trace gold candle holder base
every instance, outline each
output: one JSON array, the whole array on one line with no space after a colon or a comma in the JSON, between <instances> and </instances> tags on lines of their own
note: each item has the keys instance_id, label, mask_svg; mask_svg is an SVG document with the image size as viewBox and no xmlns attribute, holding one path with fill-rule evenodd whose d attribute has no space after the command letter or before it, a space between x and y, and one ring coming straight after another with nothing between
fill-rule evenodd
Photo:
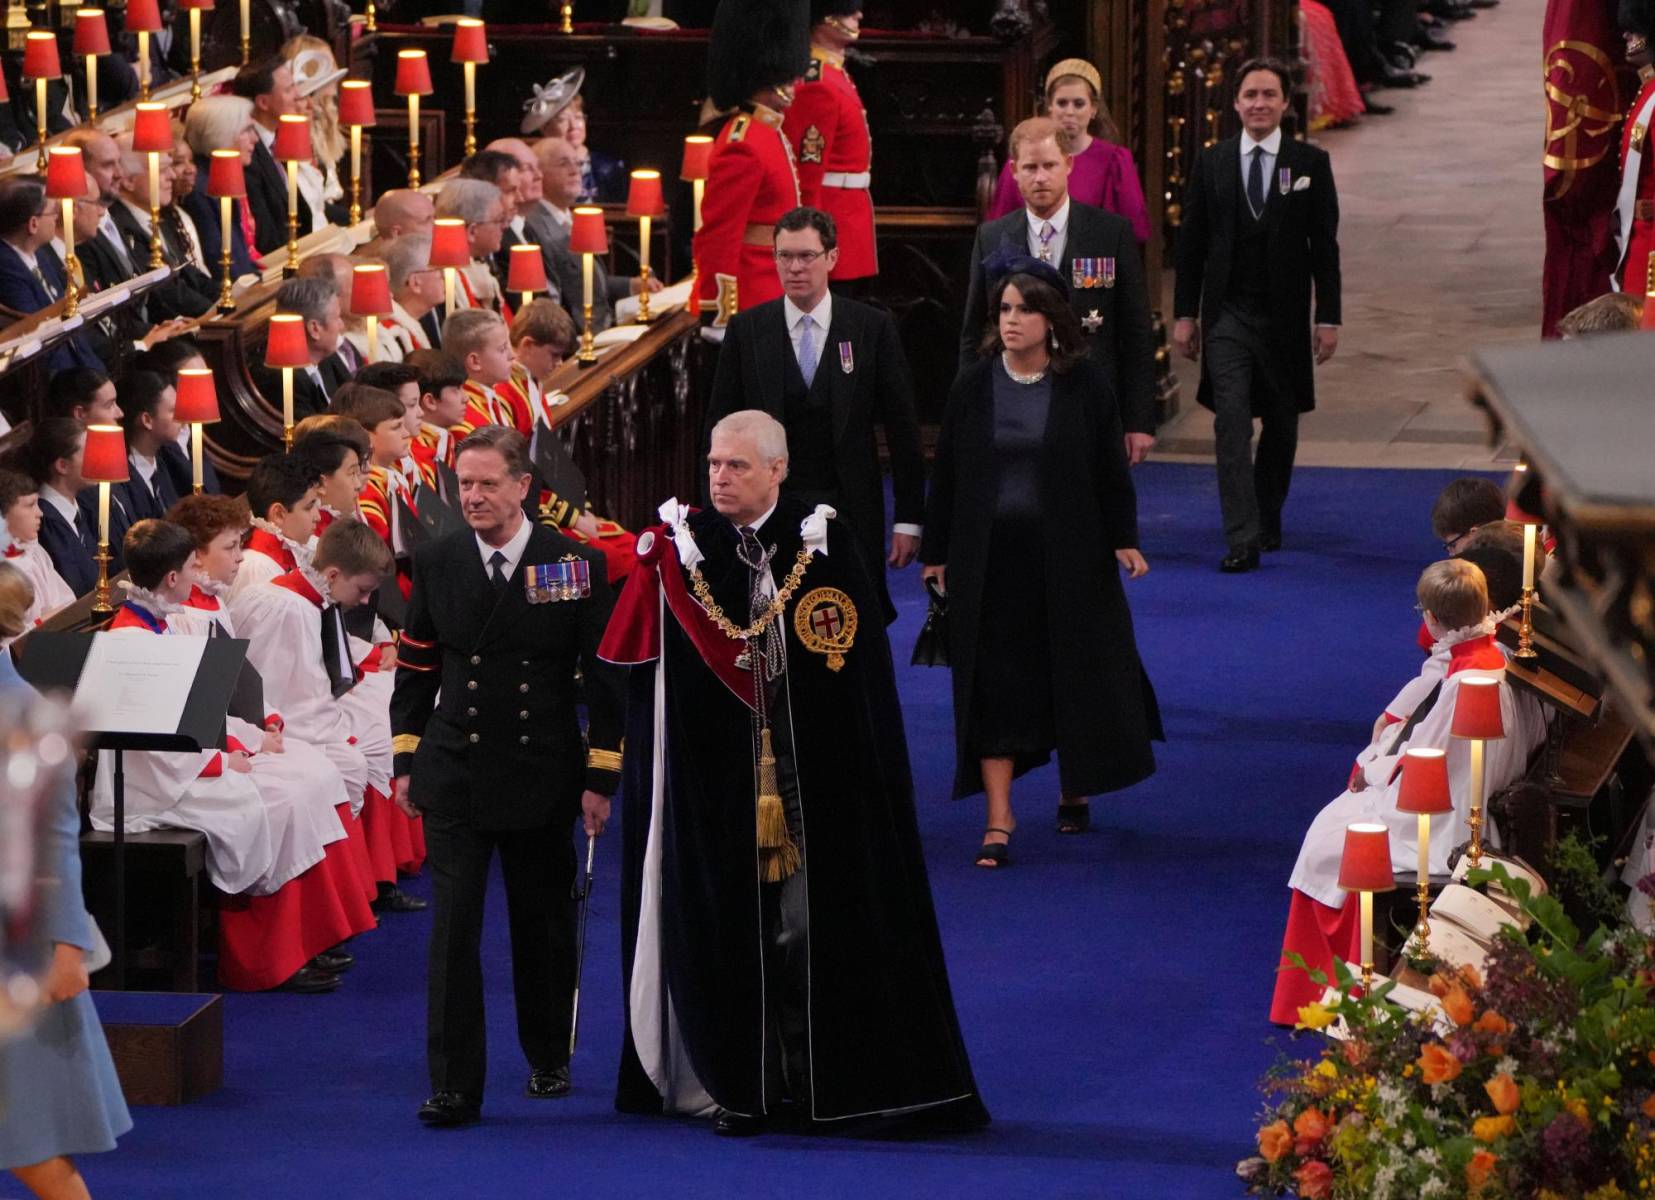
<instances>
[{"instance_id":1,"label":"gold candle holder base","mask_svg":"<svg viewBox=\"0 0 1655 1200\"><path fill-rule=\"evenodd\" d=\"M1524 587L1521 599L1522 614L1519 632L1519 644L1513 656L1522 659L1535 659L1539 656L1533 645L1533 634L1532 611L1535 598L1535 589L1531 587Z\"/></svg>"},{"instance_id":2,"label":"gold candle holder base","mask_svg":"<svg viewBox=\"0 0 1655 1200\"><path fill-rule=\"evenodd\" d=\"M233 295L233 284L231 262L231 254L226 237L226 244L221 256L222 277L220 294L217 303L217 312L222 315L233 313L236 307Z\"/></svg>"},{"instance_id":3,"label":"gold candle holder base","mask_svg":"<svg viewBox=\"0 0 1655 1200\"><path fill-rule=\"evenodd\" d=\"M653 323L657 316L651 311L649 302L650 294L649 284L651 276L651 271L648 264L644 262L641 266L640 276L639 307L636 319L638 323L643 324Z\"/></svg>"},{"instance_id":4,"label":"gold candle holder base","mask_svg":"<svg viewBox=\"0 0 1655 1200\"><path fill-rule=\"evenodd\" d=\"M202 92L200 77L200 60L197 58L192 61L192 79L190 95L192 104L201 98Z\"/></svg>"},{"instance_id":5,"label":"gold candle holder base","mask_svg":"<svg viewBox=\"0 0 1655 1200\"><path fill-rule=\"evenodd\" d=\"M151 222L150 265L152 269L165 265L162 234L160 228L160 210L152 194L150 210Z\"/></svg>"},{"instance_id":6,"label":"gold candle holder base","mask_svg":"<svg viewBox=\"0 0 1655 1200\"><path fill-rule=\"evenodd\" d=\"M1482 843L1482 834L1483 816L1481 803L1477 802L1472 805L1469 816L1470 842L1467 852L1467 861L1472 869L1479 868L1483 854Z\"/></svg>"},{"instance_id":7,"label":"gold candle holder base","mask_svg":"<svg viewBox=\"0 0 1655 1200\"><path fill-rule=\"evenodd\" d=\"M576 360L580 367L585 368L595 366L597 359L592 331L593 305L588 301L583 304L583 325L579 349L576 356Z\"/></svg>"},{"instance_id":8,"label":"gold candle holder base","mask_svg":"<svg viewBox=\"0 0 1655 1200\"><path fill-rule=\"evenodd\" d=\"M1428 952L1429 945L1428 916L1430 899L1428 878L1422 877L1418 884L1416 897L1418 908L1418 918L1414 929L1415 953L1422 955Z\"/></svg>"},{"instance_id":9,"label":"gold candle holder base","mask_svg":"<svg viewBox=\"0 0 1655 1200\"><path fill-rule=\"evenodd\" d=\"M95 590L92 611L98 613L110 613L113 609L111 588L108 573L108 568L111 561L107 541L100 541L98 553L94 556L98 566L98 578Z\"/></svg>"},{"instance_id":10,"label":"gold candle holder base","mask_svg":"<svg viewBox=\"0 0 1655 1200\"><path fill-rule=\"evenodd\" d=\"M561 7L561 16L560 33L570 34L574 32L572 23L573 3L563 3Z\"/></svg>"},{"instance_id":11,"label":"gold candle holder base","mask_svg":"<svg viewBox=\"0 0 1655 1200\"><path fill-rule=\"evenodd\" d=\"M361 190L361 178L353 178L351 188L351 199L349 211L349 221L351 225L357 225L362 219Z\"/></svg>"},{"instance_id":12,"label":"gold candle holder base","mask_svg":"<svg viewBox=\"0 0 1655 1200\"><path fill-rule=\"evenodd\" d=\"M1372 961L1364 961L1361 965L1362 987L1364 998L1371 997L1373 989L1374 967Z\"/></svg>"},{"instance_id":13,"label":"gold candle holder base","mask_svg":"<svg viewBox=\"0 0 1655 1200\"><path fill-rule=\"evenodd\" d=\"M250 37L245 34L241 38L240 45L241 65L245 66L250 62Z\"/></svg>"},{"instance_id":14,"label":"gold candle holder base","mask_svg":"<svg viewBox=\"0 0 1655 1200\"><path fill-rule=\"evenodd\" d=\"M464 117L465 134L464 138L465 156L469 157L477 152L476 129L476 113L474 108L467 108Z\"/></svg>"},{"instance_id":15,"label":"gold candle holder base","mask_svg":"<svg viewBox=\"0 0 1655 1200\"><path fill-rule=\"evenodd\" d=\"M80 289L76 281L76 275L80 268L78 257L71 252L67 255L66 268L67 283L65 292L63 316L70 317L77 315Z\"/></svg>"}]
</instances>

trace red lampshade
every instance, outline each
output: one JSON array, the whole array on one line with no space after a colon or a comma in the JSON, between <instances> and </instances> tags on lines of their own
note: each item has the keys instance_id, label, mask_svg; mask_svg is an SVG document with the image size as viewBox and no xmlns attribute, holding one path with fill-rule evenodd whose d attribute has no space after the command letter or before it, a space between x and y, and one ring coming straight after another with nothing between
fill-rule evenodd
<instances>
[{"instance_id":1,"label":"red lampshade","mask_svg":"<svg viewBox=\"0 0 1655 1200\"><path fill-rule=\"evenodd\" d=\"M182 423L213 423L220 419L213 371L205 368L184 368L177 373L175 419Z\"/></svg>"},{"instance_id":2,"label":"red lampshade","mask_svg":"<svg viewBox=\"0 0 1655 1200\"><path fill-rule=\"evenodd\" d=\"M392 312L392 306L387 267L382 264L362 264L354 266L349 304L350 314L361 316L386 316Z\"/></svg>"},{"instance_id":3,"label":"red lampshade","mask_svg":"<svg viewBox=\"0 0 1655 1200\"><path fill-rule=\"evenodd\" d=\"M153 152L170 154L173 148L170 110L166 104L157 102L141 102L136 105L132 134L132 149L136 154Z\"/></svg>"},{"instance_id":4,"label":"red lampshade","mask_svg":"<svg viewBox=\"0 0 1655 1200\"><path fill-rule=\"evenodd\" d=\"M1446 752L1439 749L1410 749L1403 755L1402 774L1397 801L1397 811L1419 814L1431 814L1452 812L1453 808L1446 763Z\"/></svg>"},{"instance_id":5,"label":"red lampshade","mask_svg":"<svg viewBox=\"0 0 1655 1200\"><path fill-rule=\"evenodd\" d=\"M76 9L72 47L73 53L78 56L89 55L104 55L110 53L111 48L105 12L101 9Z\"/></svg>"},{"instance_id":6,"label":"red lampshade","mask_svg":"<svg viewBox=\"0 0 1655 1200\"><path fill-rule=\"evenodd\" d=\"M1643 308L1641 323L1641 328L1645 330L1655 329L1655 251L1651 251L1646 268L1645 301Z\"/></svg>"},{"instance_id":7,"label":"red lampshade","mask_svg":"<svg viewBox=\"0 0 1655 1200\"><path fill-rule=\"evenodd\" d=\"M370 82L365 80L347 79L341 82L337 99L339 120L344 126L372 127L376 124L374 104Z\"/></svg>"},{"instance_id":8,"label":"red lampshade","mask_svg":"<svg viewBox=\"0 0 1655 1200\"><path fill-rule=\"evenodd\" d=\"M472 260L465 220L457 218L438 218L433 222L431 251L428 265L433 268L464 267Z\"/></svg>"},{"instance_id":9,"label":"red lampshade","mask_svg":"<svg viewBox=\"0 0 1655 1200\"><path fill-rule=\"evenodd\" d=\"M1493 740L1505 737L1501 712L1499 678L1495 676L1468 674L1461 678L1456 697L1450 733L1456 738Z\"/></svg>"},{"instance_id":10,"label":"red lampshade","mask_svg":"<svg viewBox=\"0 0 1655 1200\"><path fill-rule=\"evenodd\" d=\"M1377 822L1347 825L1338 881L1338 888L1348 891L1380 892L1393 890L1395 884L1390 852L1388 829Z\"/></svg>"},{"instance_id":11,"label":"red lampshade","mask_svg":"<svg viewBox=\"0 0 1655 1200\"><path fill-rule=\"evenodd\" d=\"M56 36L47 30L29 30L26 36L25 50L22 71L23 77L30 79L57 79L63 77Z\"/></svg>"},{"instance_id":12,"label":"red lampshade","mask_svg":"<svg viewBox=\"0 0 1655 1200\"><path fill-rule=\"evenodd\" d=\"M536 244L517 244L510 247L507 290L514 293L547 291L547 280L541 248Z\"/></svg>"},{"instance_id":13,"label":"red lampshade","mask_svg":"<svg viewBox=\"0 0 1655 1200\"><path fill-rule=\"evenodd\" d=\"M710 160L714 139L706 135L687 135L684 140L684 147L680 178L685 181L704 180L708 178Z\"/></svg>"},{"instance_id":14,"label":"red lampshade","mask_svg":"<svg viewBox=\"0 0 1655 1200\"><path fill-rule=\"evenodd\" d=\"M626 212L630 216L640 217L645 216L654 217L660 215L664 210L660 172L653 170L636 170L631 172Z\"/></svg>"},{"instance_id":15,"label":"red lampshade","mask_svg":"<svg viewBox=\"0 0 1655 1200\"><path fill-rule=\"evenodd\" d=\"M398 51L397 69L394 90L396 95L430 95L433 91L427 55L424 50L405 50Z\"/></svg>"},{"instance_id":16,"label":"red lampshade","mask_svg":"<svg viewBox=\"0 0 1655 1200\"><path fill-rule=\"evenodd\" d=\"M0 102L8 102L10 98L9 94L9 90L6 84L3 72L0 72Z\"/></svg>"},{"instance_id":17,"label":"red lampshade","mask_svg":"<svg viewBox=\"0 0 1655 1200\"><path fill-rule=\"evenodd\" d=\"M146 32L153 33L161 31L162 25L159 8L159 0L128 0L124 24L126 29L131 33Z\"/></svg>"},{"instance_id":18,"label":"red lampshade","mask_svg":"<svg viewBox=\"0 0 1655 1200\"><path fill-rule=\"evenodd\" d=\"M122 482L128 479L128 463L124 432L120 426L92 424L87 427L82 473L87 482Z\"/></svg>"},{"instance_id":19,"label":"red lampshade","mask_svg":"<svg viewBox=\"0 0 1655 1200\"><path fill-rule=\"evenodd\" d=\"M451 61L457 63L488 63L489 59L485 25L482 20L474 18L461 18L455 26L451 57Z\"/></svg>"},{"instance_id":20,"label":"red lampshade","mask_svg":"<svg viewBox=\"0 0 1655 1200\"><path fill-rule=\"evenodd\" d=\"M312 147L309 117L292 114L283 114L278 117L279 122L272 146L272 155L277 161L308 162L314 158Z\"/></svg>"},{"instance_id":21,"label":"red lampshade","mask_svg":"<svg viewBox=\"0 0 1655 1200\"><path fill-rule=\"evenodd\" d=\"M311 360L304 327L304 320L301 314L275 313L269 319L265 360L266 366L273 368L302 368L311 365Z\"/></svg>"},{"instance_id":22,"label":"red lampshade","mask_svg":"<svg viewBox=\"0 0 1655 1200\"><path fill-rule=\"evenodd\" d=\"M603 209L593 206L583 207L573 209L573 220L569 245L572 253L608 254L607 237Z\"/></svg>"},{"instance_id":23,"label":"red lampshade","mask_svg":"<svg viewBox=\"0 0 1655 1200\"><path fill-rule=\"evenodd\" d=\"M208 195L215 198L246 196L245 180L240 151L233 149L211 151L208 185Z\"/></svg>"},{"instance_id":24,"label":"red lampshade","mask_svg":"<svg viewBox=\"0 0 1655 1200\"><path fill-rule=\"evenodd\" d=\"M178 8L183 10L198 9L204 11L211 11L214 7L214 0L178 0Z\"/></svg>"},{"instance_id":25,"label":"red lampshade","mask_svg":"<svg viewBox=\"0 0 1655 1200\"><path fill-rule=\"evenodd\" d=\"M49 149L46 179L46 195L53 199L84 199L88 193L88 183L81 148L54 146Z\"/></svg>"}]
</instances>

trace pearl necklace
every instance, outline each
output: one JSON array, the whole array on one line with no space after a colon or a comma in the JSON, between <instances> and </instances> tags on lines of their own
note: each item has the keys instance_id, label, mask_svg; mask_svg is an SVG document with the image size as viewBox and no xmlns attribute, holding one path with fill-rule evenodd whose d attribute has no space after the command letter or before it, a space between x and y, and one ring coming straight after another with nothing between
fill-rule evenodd
<instances>
[{"instance_id":1,"label":"pearl necklace","mask_svg":"<svg viewBox=\"0 0 1655 1200\"><path fill-rule=\"evenodd\" d=\"M1046 367L1030 374L1020 373L1013 369L1010 363L1009 356L1002 352L1002 364L1007 374L1014 382L1024 385L1031 385L1037 383L1043 379L1046 373Z\"/></svg>"}]
</instances>

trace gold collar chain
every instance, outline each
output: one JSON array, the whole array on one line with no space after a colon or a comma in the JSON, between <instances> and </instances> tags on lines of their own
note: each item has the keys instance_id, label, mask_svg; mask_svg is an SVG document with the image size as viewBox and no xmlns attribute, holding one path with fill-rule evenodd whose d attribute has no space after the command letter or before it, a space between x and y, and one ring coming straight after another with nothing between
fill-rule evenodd
<instances>
[{"instance_id":1,"label":"gold collar chain","mask_svg":"<svg viewBox=\"0 0 1655 1200\"><path fill-rule=\"evenodd\" d=\"M783 611L799 585L812 556L808 547L802 547L798 552L796 562L778 592L755 620L745 628L736 626L727 616L712 596L698 566L690 566L689 571L696 599L725 636L734 641L748 641L760 636Z\"/></svg>"}]
</instances>

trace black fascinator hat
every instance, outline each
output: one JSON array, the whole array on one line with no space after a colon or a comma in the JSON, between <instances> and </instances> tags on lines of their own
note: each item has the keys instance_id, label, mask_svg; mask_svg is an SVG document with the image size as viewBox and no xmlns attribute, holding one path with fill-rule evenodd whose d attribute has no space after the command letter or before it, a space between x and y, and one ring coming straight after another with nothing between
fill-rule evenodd
<instances>
[{"instance_id":1,"label":"black fascinator hat","mask_svg":"<svg viewBox=\"0 0 1655 1200\"><path fill-rule=\"evenodd\" d=\"M1012 247L1003 245L982 262L990 291L997 289L1003 280L1012 275L1023 274L1040 280L1055 288L1066 301L1070 294L1069 285L1060 272L1051 264Z\"/></svg>"}]
</instances>

